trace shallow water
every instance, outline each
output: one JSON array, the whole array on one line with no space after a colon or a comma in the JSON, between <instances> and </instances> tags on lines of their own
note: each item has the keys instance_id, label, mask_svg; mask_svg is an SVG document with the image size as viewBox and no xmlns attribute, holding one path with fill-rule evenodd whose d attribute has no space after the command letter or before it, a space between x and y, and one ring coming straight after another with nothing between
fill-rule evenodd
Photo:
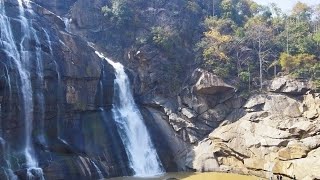
<instances>
[{"instance_id":1,"label":"shallow water","mask_svg":"<svg viewBox=\"0 0 320 180\"><path fill-rule=\"evenodd\" d=\"M261 179L262 180L262 178L260 178L252 176L247 176L234 174L224 173L169 173L156 177L122 177L112 178L109 180L259 180Z\"/></svg>"}]
</instances>

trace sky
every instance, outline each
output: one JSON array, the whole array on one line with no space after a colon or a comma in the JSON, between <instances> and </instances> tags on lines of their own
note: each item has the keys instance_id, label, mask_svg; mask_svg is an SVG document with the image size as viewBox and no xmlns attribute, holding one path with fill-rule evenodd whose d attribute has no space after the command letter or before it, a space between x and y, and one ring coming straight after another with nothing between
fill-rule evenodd
<instances>
[{"instance_id":1,"label":"sky","mask_svg":"<svg viewBox=\"0 0 320 180\"><path fill-rule=\"evenodd\" d=\"M258 4L267 5L271 3L276 3L278 6L279 7L285 12L287 12L292 9L292 7L299 1L297 0L252 0L254 1L258 3ZM320 0L300 0L300 2L306 3L312 6L312 5L319 4L320 4Z\"/></svg>"}]
</instances>

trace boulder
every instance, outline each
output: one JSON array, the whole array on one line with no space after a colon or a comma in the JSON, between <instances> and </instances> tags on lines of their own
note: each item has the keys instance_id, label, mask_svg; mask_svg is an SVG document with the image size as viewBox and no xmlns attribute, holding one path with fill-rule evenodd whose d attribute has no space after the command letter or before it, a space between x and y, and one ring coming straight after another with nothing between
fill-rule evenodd
<instances>
[{"instance_id":1,"label":"boulder","mask_svg":"<svg viewBox=\"0 0 320 180\"><path fill-rule=\"evenodd\" d=\"M214 147L209 139L207 139L203 141L196 147L192 151L188 153L186 161L186 166L189 168L194 169L198 171L214 171L218 170L219 166L217 160L212 152L214 151Z\"/></svg>"},{"instance_id":2,"label":"boulder","mask_svg":"<svg viewBox=\"0 0 320 180\"><path fill-rule=\"evenodd\" d=\"M280 159L285 161L289 160L302 158L306 157L309 149L303 145L301 144L291 144L286 147L279 150L278 155Z\"/></svg>"},{"instance_id":3,"label":"boulder","mask_svg":"<svg viewBox=\"0 0 320 180\"><path fill-rule=\"evenodd\" d=\"M284 77L275 78L271 83L270 88L269 86L269 91L273 92L289 94L294 95L302 95L306 93L307 91L311 89L309 84L308 81L293 79L287 76L282 76Z\"/></svg>"},{"instance_id":4,"label":"boulder","mask_svg":"<svg viewBox=\"0 0 320 180\"><path fill-rule=\"evenodd\" d=\"M317 92L316 94L306 94L308 95L304 96L303 107L304 107L303 111L304 111L303 115L307 118L312 120L318 118L320 113L320 96Z\"/></svg>"},{"instance_id":5,"label":"boulder","mask_svg":"<svg viewBox=\"0 0 320 180\"><path fill-rule=\"evenodd\" d=\"M273 168L273 173L281 174L285 174L287 176L291 177L296 176L297 179L302 179L308 176L312 177L312 176L316 177L319 176L320 168L320 164L319 157L308 157L310 158L305 158L292 160L288 161L279 161L275 162L275 164Z\"/></svg>"},{"instance_id":6,"label":"boulder","mask_svg":"<svg viewBox=\"0 0 320 180\"><path fill-rule=\"evenodd\" d=\"M266 101L266 98L267 96L263 94L258 94L260 95L255 95L251 97L250 98L244 106L244 109L249 112L260 111L262 110L262 108Z\"/></svg>"},{"instance_id":7,"label":"boulder","mask_svg":"<svg viewBox=\"0 0 320 180\"><path fill-rule=\"evenodd\" d=\"M194 73L193 74L192 78L196 80L196 82L194 85L194 89L197 93L202 94L208 94L212 95L229 91L234 91L235 89L236 88L224 82L222 79L215 75L209 72L202 69L196 69Z\"/></svg>"},{"instance_id":8,"label":"boulder","mask_svg":"<svg viewBox=\"0 0 320 180\"><path fill-rule=\"evenodd\" d=\"M268 95L265 100L265 104L263 108L263 110L271 113L272 114L279 114L290 117L294 118L295 117L300 117L302 114L299 107L301 106L300 102L290 97L284 95L278 94L276 95Z\"/></svg>"}]
</instances>

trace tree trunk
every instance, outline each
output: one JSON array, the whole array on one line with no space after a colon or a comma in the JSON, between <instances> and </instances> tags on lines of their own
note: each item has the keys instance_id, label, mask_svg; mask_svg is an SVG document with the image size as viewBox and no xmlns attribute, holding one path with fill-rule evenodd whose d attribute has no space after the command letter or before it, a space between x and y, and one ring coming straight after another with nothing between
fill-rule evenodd
<instances>
[{"instance_id":1,"label":"tree trunk","mask_svg":"<svg viewBox=\"0 0 320 180\"><path fill-rule=\"evenodd\" d=\"M286 27L287 25L286 30L286 40L287 42L286 43L286 48L288 56L289 54L289 29L288 20L286 20Z\"/></svg>"},{"instance_id":2,"label":"tree trunk","mask_svg":"<svg viewBox=\"0 0 320 180\"><path fill-rule=\"evenodd\" d=\"M248 80L249 84L248 82L248 89L250 93L251 90L251 76L250 69L250 65L248 65L249 81Z\"/></svg>"},{"instance_id":3,"label":"tree trunk","mask_svg":"<svg viewBox=\"0 0 320 180\"><path fill-rule=\"evenodd\" d=\"M258 54L259 58L260 72L260 91L262 91L263 82L262 69L262 63L261 48L261 35L259 35L259 39L258 44L259 42L259 48L258 46L259 50Z\"/></svg>"}]
</instances>

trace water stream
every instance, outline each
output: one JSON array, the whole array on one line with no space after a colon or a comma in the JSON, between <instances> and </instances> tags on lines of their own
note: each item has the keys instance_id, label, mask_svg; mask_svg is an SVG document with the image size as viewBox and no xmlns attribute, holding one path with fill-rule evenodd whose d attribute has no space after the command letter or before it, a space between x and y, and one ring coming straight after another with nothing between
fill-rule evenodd
<instances>
[{"instance_id":1,"label":"water stream","mask_svg":"<svg viewBox=\"0 0 320 180\"><path fill-rule=\"evenodd\" d=\"M91 160L91 162L93 165L97 173L99 178L97 179L103 179L104 177L101 171L94 161Z\"/></svg>"},{"instance_id":2,"label":"water stream","mask_svg":"<svg viewBox=\"0 0 320 180\"><path fill-rule=\"evenodd\" d=\"M21 26L21 30L23 35L18 48L15 42L15 38L12 31L11 26L9 19L6 14L4 3L4 0L0 0L0 19L1 37L1 41L3 45L4 50L8 56L12 59L14 65L18 71L18 75L21 98L22 112L22 116L24 121L25 129L25 144L24 153L26 161L25 168L27 168L28 172L29 179L35 176L43 180L42 169L38 167L38 163L35 155L33 145L31 140L33 128L33 121L34 119L33 114L34 110L33 97L33 93L31 83L30 67L31 61L31 55L28 50L29 42L32 37L37 41L38 39L36 33L30 25L25 15L24 5L28 7L29 3L28 1L18 0L19 10L19 15ZM40 49L37 49L36 55L37 71L41 77L40 53ZM39 41L35 43L39 45Z\"/></svg>"},{"instance_id":3,"label":"water stream","mask_svg":"<svg viewBox=\"0 0 320 180\"><path fill-rule=\"evenodd\" d=\"M58 85L57 92L57 127L57 138L62 141L64 140L60 137L61 132L60 131L61 112L63 102L62 101L63 93L62 86L62 82L59 65L55 59L52 59L52 63L53 62L55 66L55 70L57 74L57 87ZM49 51L51 56L53 56L53 54L52 43L48 32L44 29L42 30L44 31L49 47Z\"/></svg>"},{"instance_id":4,"label":"water stream","mask_svg":"<svg viewBox=\"0 0 320 180\"><path fill-rule=\"evenodd\" d=\"M163 173L163 168L156 151L151 141L149 134L145 125L141 114L135 103L130 87L129 79L126 73L122 64L114 62L111 60L105 57L100 53L96 51L96 54L101 58L106 60L115 70L115 92L113 106L112 110L114 118L116 122L117 128L124 145L129 161L130 165L134 172L136 176L144 177L148 176L152 176Z\"/></svg>"}]
</instances>

